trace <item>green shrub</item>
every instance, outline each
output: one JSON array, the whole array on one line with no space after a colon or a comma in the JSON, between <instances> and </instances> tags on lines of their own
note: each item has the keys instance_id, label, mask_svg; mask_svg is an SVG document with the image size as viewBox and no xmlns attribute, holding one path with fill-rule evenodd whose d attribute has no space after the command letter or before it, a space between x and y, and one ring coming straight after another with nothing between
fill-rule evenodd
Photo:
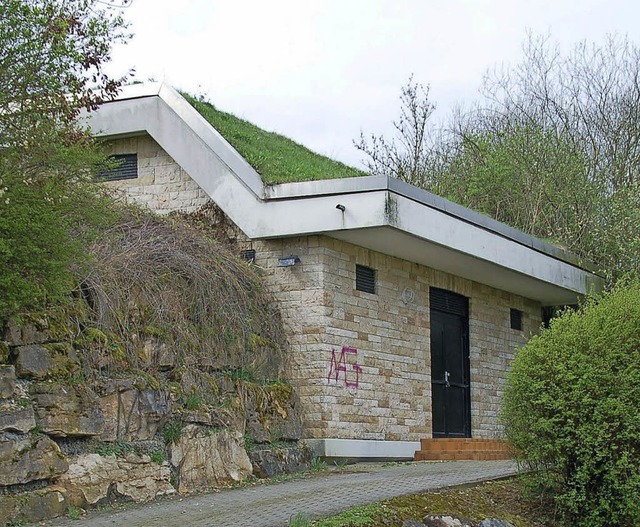
<instances>
[{"instance_id":1,"label":"green shrub","mask_svg":"<svg viewBox=\"0 0 640 527\"><path fill-rule=\"evenodd\" d=\"M166 445L170 445L176 443L180 439L182 432L182 425L179 421L173 420L169 420L165 425L162 431L163 438Z\"/></svg>"},{"instance_id":2,"label":"green shrub","mask_svg":"<svg viewBox=\"0 0 640 527\"><path fill-rule=\"evenodd\" d=\"M62 301L76 286L78 276L86 272L90 257L86 247L97 234L97 226L104 226L114 218L112 203L99 195L99 188L86 181L70 181L52 176L29 180L18 165L12 166L6 158L0 161L0 183L2 196L0 206L0 318L5 319L27 310L40 308L50 302ZM72 166L69 161L69 172L80 170L77 166ZM75 164L81 164L81 160L75 160Z\"/></svg>"},{"instance_id":3,"label":"green shrub","mask_svg":"<svg viewBox=\"0 0 640 527\"><path fill-rule=\"evenodd\" d=\"M123 81L110 78L102 68L110 58L112 46L128 39L123 18L113 9L103 9L105 2L98 0L2 0L0 7L0 321L66 298L77 283L77 278L86 275L89 256L85 246L97 235L96 227L103 227L110 208L100 197L99 187L91 184L91 175L96 163L104 160L77 118L82 109L92 108L115 94Z\"/></svg>"},{"instance_id":4,"label":"green shrub","mask_svg":"<svg viewBox=\"0 0 640 527\"><path fill-rule=\"evenodd\" d=\"M184 401L184 408L188 410L198 410L203 406L204 402L202 395L192 392L185 396Z\"/></svg>"},{"instance_id":5,"label":"green shrub","mask_svg":"<svg viewBox=\"0 0 640 527\"><path fill-rule=\"evenodd\" d=\"M542 493L554 501L560 518L567 525L595 527L631 526L640 525L640 355L640 281L636 279L615 287L611 292L590 300L578 311L564 313L518 352L505 392L503 414L507 436L516 448L521 461L530 469L529 478Z\"/></svg>"},{"instance_id":6,"label":"green shrub","mask_svg":"<svg viewBox=\"0 0 640 527\"><path fill-rule=\"evenodd\" d=\"M161 464L167 460L167 456L165 451L160 449L154 449L149 452L149 455L152 462L159 464Z\"/></svg>"}]
</instances>

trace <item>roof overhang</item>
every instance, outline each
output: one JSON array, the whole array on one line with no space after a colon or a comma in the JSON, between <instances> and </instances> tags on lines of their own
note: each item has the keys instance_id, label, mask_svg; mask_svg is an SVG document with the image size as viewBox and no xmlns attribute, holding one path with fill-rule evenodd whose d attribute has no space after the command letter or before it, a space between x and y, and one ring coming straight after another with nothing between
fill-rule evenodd
<instances>
[{"instance_id":1,"label":"roof overhang","mask_svg":"<svg viewBox=\"0 0 640 527\"><path fill-rule=\"evenodd\" d=\"M212 199L250 239L263 239L322 234L343 240L406 260L424 265L539 301L545 305L571 304L590 291L602 289L602 280L588 263L563 250L432 194L392 178L372 176L264 186L259 175L195 109L176 91L163 84L127 86L118 99L104 104L86 118L95 136L112 137L148 134L205 190Z\"/></svg>"}]
</instances>

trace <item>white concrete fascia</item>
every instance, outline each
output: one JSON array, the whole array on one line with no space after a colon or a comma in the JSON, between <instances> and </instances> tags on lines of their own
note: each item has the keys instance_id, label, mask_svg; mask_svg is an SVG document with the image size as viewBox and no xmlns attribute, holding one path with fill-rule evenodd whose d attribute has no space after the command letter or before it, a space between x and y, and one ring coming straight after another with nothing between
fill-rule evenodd
<instances>
[{"instance_id":1,"label":"white concrete fascia","mask_svg":"<svg viewBox=\"0 0 640 527\"><path fill-rule=\"evenodd\" d=\"M305 441L313 451L314 456L318 457L327 458L363 459L372 460L379 459L390 460L410 460L414 459L415 452L420 450L420 441L414 441L359 440L347 439L336 439L329 438L325 439L306 439Z\"/></svg>"},{"instance_id":2,"label":"white concrete fascia","mask_svg":"<svg viewBox=\"0 0 640 527\"><path fill-rule=\"evenodd\" d=\"M420 263L427 261L416 254L415 243L425 255L431 250L446 250L452 267L457 267L459 275L484 283L495 284L502 269L562 290L567 300L601 288L602 280L592 272L588 264L559 249L493 220L405 183L386 177L364 177L264 186L259 175L229 143L175 90L163 84L128 86L116 100L104 104L87 118L95 136L113 137L147 133L178 163L249 238L262 239L321 234L357 242L358 234L373 229L397 230L409 235L412 241L398 241L390 254ZM473 260L490 264L491 271L473 269ZM390 252L373 238L368 245L371 249ZM440 258L440 270L448 271L447 259ZM504 289L520 294L517 286Z\"/></svg>"}]
</instances>

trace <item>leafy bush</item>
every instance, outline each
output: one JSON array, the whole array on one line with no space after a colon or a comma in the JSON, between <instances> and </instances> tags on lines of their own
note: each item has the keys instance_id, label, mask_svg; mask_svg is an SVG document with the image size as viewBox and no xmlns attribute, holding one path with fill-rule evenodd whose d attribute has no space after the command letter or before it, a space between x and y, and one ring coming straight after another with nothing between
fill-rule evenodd
<instances>
[{"instance_id":1,"label":"leafy bush","mask_svg":"<svg viewBox=\"0 0 640 527\"><path fill-rule=\"evenodd\" d=\"M520 350L515 360L505 393L503 413L507 436L516 448L521 461L530 468L529 477L542 493L554 500L559 515L566 525L597 527L629 526L640 525L640 340L640 280L634 279L618 285L600 298L591 298L578 312L567 311Z\"/></svg>"},{"instance_id":2,"label":"leafy bush","mask_svg":"<svg viewBox=\"0 0 640 527\"><path fill-rule=\"evenodd\" d=\"M99 230L115 218L117 210L109 200L101 196L101 190L86 179L69 180L50 173L47 177L31 178L18 168L15 174L5 157L0 163L0 180L6 190L2 193L0 207L0 319L5 319L29 309L37 309L49 303L62 301L75 287L78 277L86 273L91 259L86 247L96 237ZM68 164L68 173L73 174L87 168L83 161L73 160L82 166Z\"/></svg>"},{"instance_id":3,"label":"leafy bush","mask_svg":"<svg viewBox=\"0 0 640 527\"><path fill-rule=\"evenodd\" d=\"M0 321L61 299L69 293L88 258L85 248L95 231L94 227L104 225L108 209L95 185L91 185L90 176L96 162L105 159L94 147L88 131L82 129L77 119L82 109L93 109L102 101L116 94L122 80L112 79L103 71L114 43L126 40L124 21L117 10L98 0L2 0L0 7Z\"/></svg>"}]
</instances>

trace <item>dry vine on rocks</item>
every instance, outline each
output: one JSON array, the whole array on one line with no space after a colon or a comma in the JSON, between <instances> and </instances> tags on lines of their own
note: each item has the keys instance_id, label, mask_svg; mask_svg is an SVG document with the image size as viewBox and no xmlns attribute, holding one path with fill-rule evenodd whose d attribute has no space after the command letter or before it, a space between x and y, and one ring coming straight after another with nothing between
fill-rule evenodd
<instances>
[{"instance_id":1,"label":"dry vine on rocks","mask_svg":"<svg viewBox=\"0 0 640 527\"><path fill-rule=\"evenodd\" d=\"M284 336L279 316L263 286L259 274L252 266L236 257L226 248L182 220L129 212L92 247L96 262L92 271L83 282L82 291L91 311L93 331L84 331L86 337L99 352L90 358L92 370L114 373L136 369L152 373L162 366L161 354L168 351L175 360L174 370L194 368L221 371L244 372L261 379L278 377L281 362Z\"/></svg>"}]
</instances>

